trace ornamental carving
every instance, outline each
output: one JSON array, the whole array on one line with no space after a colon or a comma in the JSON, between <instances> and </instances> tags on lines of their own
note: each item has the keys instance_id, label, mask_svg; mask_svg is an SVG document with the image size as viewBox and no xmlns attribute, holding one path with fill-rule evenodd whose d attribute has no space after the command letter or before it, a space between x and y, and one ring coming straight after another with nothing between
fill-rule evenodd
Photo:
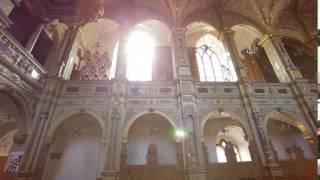
<instances>
[{"instance_id":1,"label":"ornamental carving","mask_svg":"<svg viewBox=\"0 0 320 180\"><path fill-rule=\"evenodd\" d=\"M107 51L106 51L102 53L98 51L95 51L92 55L89 50L85 50L83 53L81 49L79 49L78 52L79 61L78 66L76 66L74 70L72 75L72 79L89 80L108 80L110 75L110 71L112 63L109 57L109 55ZM80 77L77 77L77 74L80 74ZM84 65L82 67L82 61Z\"/></svg>"}]
</instances>

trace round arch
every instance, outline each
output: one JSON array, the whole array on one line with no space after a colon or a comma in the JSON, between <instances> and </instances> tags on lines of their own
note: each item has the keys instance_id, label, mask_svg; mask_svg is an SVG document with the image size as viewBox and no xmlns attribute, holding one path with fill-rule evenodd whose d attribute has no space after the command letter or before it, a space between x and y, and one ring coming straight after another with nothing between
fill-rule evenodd
<instances>
[{"instance_id":1,"label":"round arch","mask_svg":"<svg viewBox=\"0 0 320 180\"><path fill-rule=\"evenodd\" d=\"M130 128L134 123L135 121L144 115L151 114L155 114L159 115L168 121L173 128L177 128L177 126L174 120L168 116L164 113L159 111L149 112L150 111L146 111L142 112L129 119L126 123L123 129L123 133L122 135L123 139L127 139Z\"/></svg>"},{"instance_id":2,"label":"round arch","mask_svg":"<svg viewBox=\"0 0 320 180\"><path fill-rule=\"evenodd\" d=\"M204 21L195 21L190 23L185 26L185 30L186 40L187 46L192 47L194 47L198 40L203 36L207 34L209 34L213 36L218 39L219 39L219 35L220 33L211 23Z\"/></svg>"},{"instance_id":3,"label":"round arch","mask_svg":"<svg viewBox=\"0 0 320 180\"><path fill-rule=\"evenodd\" d=\"M134 31L138 31L145 32L151 35L152 37L155 41L156 46L170 46L169 36L171 31L169 25L162 21L158 19L154 19L148 18L147 19L136 22L132 27L133 32Z\"/></svg>"},{"instance_id":4,"label":"round arch","mask_svg":"<svg viewBox=\"0 0 320 180\"><path fill-rule=\"evenodd\" d=\"M307 46L305 43L306 39L307 39L307 35L302 31L301 30L289 27L282 27L284 28L279 28L274 31L273 36L278 36L285 37L297 40L301 42L303 44Z\"/></svg>"},{"instance_id":5,"label":"round arch","mask_svg":"<svg viewBox=\"0 0 320 180\"><path fill-rule=\"evenodd\" d=\"M214 21L212 20L217 18L217 17L211 13L207 13L212 10L208 9L199 9L201 10L196 10L188 13L183 19L182 22L182 27L186 27L185 28L189 25L196 22L202 22L207 24L213 27L218 30L218 26L212 23L219 21Z\"/></svg>"},{"instance_id":6,"label":"round arch","mask_svg":"<svg viewBox=\"0 0 320 180\"><path fill-rule=\"evenodd\" d=\"M208 114L201 120L200 127L200 133L202 137L204 133L204 130L205 126L210 119L225 118L230 118L235 121L238 121L243 129L244 129L245 134L249 137L252 137L251 131L249 127L248 127L243 119L238 115L232 112L228 111L223 111L221 112L217 111L213 111Z\"/></svg>"},{"instance_id":7,"label":"round arch","mask_svg":"<svg viewBox=\"0 0 320 180\"><path fill-rule=\"evenodd\" d=\"M82 40L83 43L86 48L91 49L96 47L96 42L98 42L102 39L108 39L108 43L101 43L102 49L107 49L111 54L111 50L116 42L118 41L120 32L119 29L119 24L113 20L111 19L103 18L105 19L101 19L96 22L90 22L85 25L80 29L80 33ZM111 44L112 48L109 47Z\"/></svg>"},{"instance_id":8,"label":"round arch","mask_svg":"<svg viewBox=\"0 0 320 180\"><path fill-rule=\"evenodd\" d=\"M230 27L230 29L234 30L238 28L246 29L247 30L254 33L256 35L260 37L262 37L266 32L262 29L256 25L248 23L238 23L240 24L235 24Z\"/></svg>"},{"instance_id":9,"label":"round arch","mask_svg":"<svg viewBox=\"0 0 320 180\"><path fill-rule=\"evenodd\" d=\"M82 114L87 114L91 116L96 120L97 120L102 132L102 141L105 141L106 135L106 129L103 118L102 118L95 112L90 110L86 110L82 112L83 111L75 110L68 113L67 113L55 121L54 121L52 125L49 129L47 137L48 137L49 141L53 141L52 140L56 131L60 126L62 124L66 121L71 117L75 115Z\"/></svg>"},{"instance_id":10,"label":"round arch","mask_svg":"<svg viewBox=\"0 0 320 180\"><path fill-rule=\"evenodd\" d=\"M27 103L27 101L23 94L11 87L5 84L0 83L0 94L1 92L3 93L11 99L12 99L14 103L21 107L18 107L22 112L21 116L17 122L19 123L21 130L27 132L25 133L30 133L32 124L32 110L30 106L30 103Z\"/></svg>"},{"instance_id":11,"label":"round arch","mask_svg":"<svg viewBox=\"0 0 320 180\"><path fill-rule=\"evenodd\" d=\"M273 109L267 113L264 119L264 128L265 132L269 132L267 130L267 125L270 120L271 119L275 119L280 121L285 122L298 128L306 139L313 136L312 130L303 119L300 115L296 114L285 109L280 109L282 110L277 109Z\"/></svg>"}]
</instances>

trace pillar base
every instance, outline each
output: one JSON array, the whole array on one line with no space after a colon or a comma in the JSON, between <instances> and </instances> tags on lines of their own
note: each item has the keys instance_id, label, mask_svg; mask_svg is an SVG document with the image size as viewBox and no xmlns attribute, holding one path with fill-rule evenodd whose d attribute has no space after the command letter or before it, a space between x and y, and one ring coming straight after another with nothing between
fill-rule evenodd
<instances>
[{"instance_id":1,"label":"pillar base","mask_svg":"<svg viewBox=\"0 0 320 180\"><path fill-rule=\"evenodd\" d=\"M194 170L186 170L186 172L187 180L206 180L207 172L207 171L201 169L198 169Z\"/></svg>"}]
</instances>

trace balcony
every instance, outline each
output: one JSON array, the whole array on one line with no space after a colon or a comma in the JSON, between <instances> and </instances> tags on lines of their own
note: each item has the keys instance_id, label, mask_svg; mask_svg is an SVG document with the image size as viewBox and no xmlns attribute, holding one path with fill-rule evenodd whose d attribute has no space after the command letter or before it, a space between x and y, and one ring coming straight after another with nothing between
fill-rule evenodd
<instances>
[{"instance_id":1,"label":"balcony","mask_svg":"<svg viewBox=\"0 0 320 180\"><path fill-rule=\"evenodd\" d=\"M41 90L44 85L45 80L45 76L47 72L35 59L34 57L25 51L24 47L12 37L9 33L4 30L0 30L0 74L1 74L8 79L19 85L21 84L21 81L23 81L27 84L32 86L37 91Z\"/></svg>"}]
</instances>

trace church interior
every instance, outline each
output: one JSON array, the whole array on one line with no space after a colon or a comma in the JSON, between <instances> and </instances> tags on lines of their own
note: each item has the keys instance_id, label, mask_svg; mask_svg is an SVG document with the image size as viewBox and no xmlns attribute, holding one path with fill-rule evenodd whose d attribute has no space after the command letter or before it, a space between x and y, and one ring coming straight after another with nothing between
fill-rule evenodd
<instances>
[{"instance_id":1,"label":"church interior","mask_svg":"<svg viewBox=\"0 0 320 180\"><path fill-rule=\"evenodd\" d=\"M317 129L318 120L317 113L318 94L317 71L317 0L116 0L0 0L0 180L222 180L308 180L317 179L318 136Z\"/></svg>"}]
</instances>

